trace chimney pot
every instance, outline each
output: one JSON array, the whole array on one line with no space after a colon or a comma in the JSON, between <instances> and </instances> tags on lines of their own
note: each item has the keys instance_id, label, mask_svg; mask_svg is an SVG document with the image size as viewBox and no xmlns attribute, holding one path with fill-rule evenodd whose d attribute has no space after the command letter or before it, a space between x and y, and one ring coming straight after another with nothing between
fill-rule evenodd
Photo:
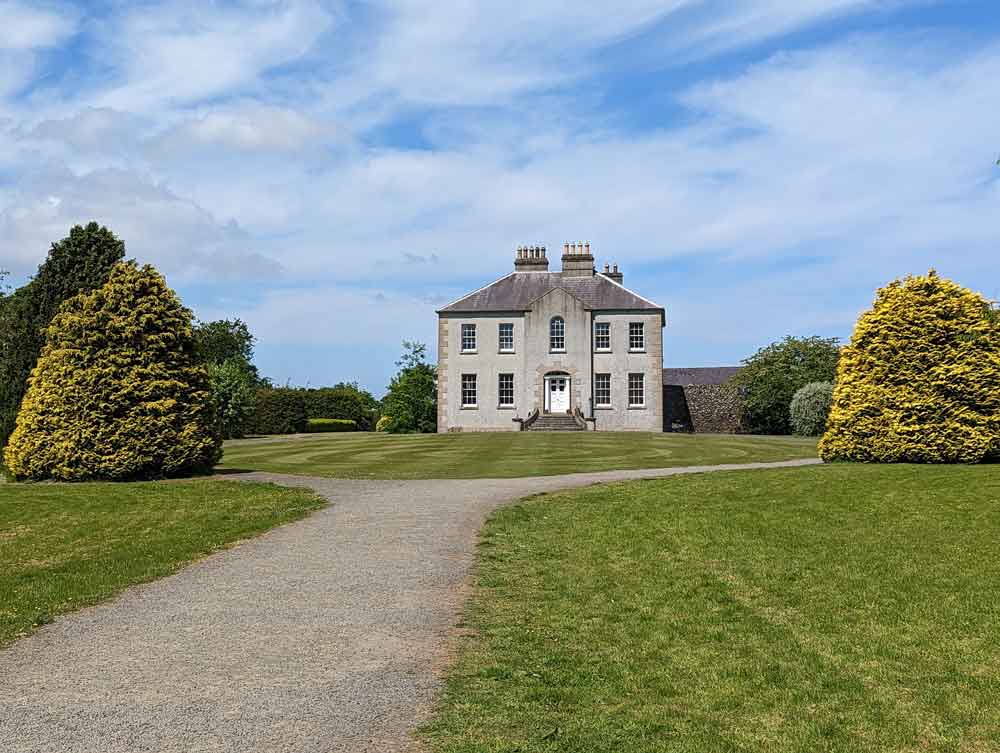
<instances>
[{"instance_id":1,"label":"chimney pot","mask_svg":"<svg viewBox=\"0 0 1000 753\"><path fill-rule=\"evenodd\" d=\"M606 273L610 271L610 267L608 263L605 263L604 266L604 272Z\"/></svg>"},{"instance_id":2,"label":"chimney pot","mask_svg":"<svg viewBox=\"0 0 1000 753\"><path fill-rule=\"evenodd\" d=\"M588 256L591 252L590 251L590 245L588 241L585 245L585 252Z\"/></svg>"},{"instance_id":3,"label":"chimney pot","mask_svg":"<svg viewBox=\"0 0 1000 753\"><path fill-rule=\"evenodd\" d=\"M565 243L564 244L564 251L563 253L568 255L569 253L569 243L567 242Z\"/></svg>"},{"instance_id":4,"label":"chimney pot","mask_svg":"<svg viewBox=\"0 0 1000 753\"><path fill-rule=\"evenodd\" d=\"M617 264L614 264L613 268L613 272L615 273L618 273L619 269Z\"/></svg>"}]
</instances>

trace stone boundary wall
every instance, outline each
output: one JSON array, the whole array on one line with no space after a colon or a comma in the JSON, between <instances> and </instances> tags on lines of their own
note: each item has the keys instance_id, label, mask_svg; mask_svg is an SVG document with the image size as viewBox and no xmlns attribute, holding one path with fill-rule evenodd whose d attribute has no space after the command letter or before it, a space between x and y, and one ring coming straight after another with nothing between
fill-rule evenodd
<instances>
[{"instance_id":1,"label":"stone boundary wall","mask_svg":"<svg viewBox=\"0 0 1000 753\"><path fill-rule=\"evenodd\" d=\"M692 431L698 433L741 433L745 431L743 401L737 388L724 384L712 384L708 385L687 385L683 387L669 385L664 387L664 401L670 408L664 411L664 431Z\"/></svg>"}]
</instances>

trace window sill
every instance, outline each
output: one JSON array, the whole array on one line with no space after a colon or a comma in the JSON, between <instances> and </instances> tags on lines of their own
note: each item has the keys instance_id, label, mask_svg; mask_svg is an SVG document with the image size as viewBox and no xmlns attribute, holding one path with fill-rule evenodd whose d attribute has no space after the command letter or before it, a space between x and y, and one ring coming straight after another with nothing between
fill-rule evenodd
<instances>
[{"instance_id":1,"label":"window sill","mask_svg":"<svg viewBox=\"0 0 1000 753\"><path fill-rule=\"evenodd\" d=\"M630 348L628 352L638 354L642 354L646 353L646 349L645 348L639 349L634 349Z\"/></svg>"},{"instance_id":2,"label":"window sill","mask_svg":"<svg viewBox=\"0 0 1000 753\"><path fill-rule=\"evenodd\" d=\"M514 350L508 350L502 349L497 351L497 353L503 355L514 354L517 352Z\"/></svg>"},{"instance_id":3,"label":"window sill","mask_svg":"<svg viewBox=\"0 0 1000 753\"><path fill-rule=\"evenodd\" d=\"M509 405L499 405L497 406L497 410L512 410L510 411L516 410L515 405L511 404Z\"/></svg>"},{"instance_id":4,"label":"window sill","mask_svg":"<svg viewBox=\"0 0 1000 753\"><path fill-rule=\"evenodd\" d=\"M462 405L460 410L478 410L479 405Z\"/></svg>"},{"instance_id":5,"label":"window sill","mask_svg":"<svg viewBox=\"0 0 1000 753\"><path fill-rule=\"evenodd\" d=\"M600 353L605 354L614 352L609 348L595 348L594 352L596 353Z\"/></svg>"},{"instance_id":6,"label":"window sill","mask_svg":"<svg viewBox=\"0 0 1000 753\"><path fill-rule=\"evenodd\" d=\"M550 349L549 353L552 354L564 354L567 352L566 349Z\"/></svg>"},{"instance_id":7,"label":"window sill","mask_svg":"<svg viewBox=\"0 0 1000 753\"><path fill-rule=\"evenodd\" d=\"M613 410L613 405L609 404L605 405L595 405L595 410Z\"/></svg>"},{"instance_id":8,"label":"window sill","mask_svg":"<svg viewBox=\"0 0 1000 753\"><path fill-rule=\"evenodd\" d=\"M467 354L478 354L478 350L461 350L460 353L464 355Z\"/></svg>"},{"instance_id":9,"label":"window sill","mask_svg":"<svg viewBox=\"0 0 1000 753\"><path fill-rule=\"evenodd\" d=\"M630 410L645 410L647 406L645 405L629 405L628 408Z\"/></svg>"}]
</instances>

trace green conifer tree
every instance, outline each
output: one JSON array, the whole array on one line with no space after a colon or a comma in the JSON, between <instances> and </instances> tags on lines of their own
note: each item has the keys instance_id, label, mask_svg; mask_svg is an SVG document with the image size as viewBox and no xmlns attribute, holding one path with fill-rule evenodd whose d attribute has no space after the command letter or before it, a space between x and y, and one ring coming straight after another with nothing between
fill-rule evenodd
<instances>
[{"instance_id":1,"label":"green conifer tree","mask_svg":"<svg viewBox=\"0 0 1000 753\"><path fill-rule=\"evenodd\" d=\"M27 386L27 379L38 358L44 344L44 331L64 301L80 293L92 291L105 283L112 268L124 258L125 244L106 228L92 222L85 227L74 226L67 237L52 245L45 262L40 266L34 279L5 299L0 311L0 449L4 446L14 427L15 419Z\"/></svg>"}]
</instances>

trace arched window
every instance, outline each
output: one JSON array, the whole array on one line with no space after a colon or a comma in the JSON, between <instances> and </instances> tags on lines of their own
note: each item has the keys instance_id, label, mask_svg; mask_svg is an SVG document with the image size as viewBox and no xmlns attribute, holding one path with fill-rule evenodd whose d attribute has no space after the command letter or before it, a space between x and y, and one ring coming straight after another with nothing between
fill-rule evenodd
<instances>
[{"instance_id":1,"label":"arched window","mask_svg":"<svg viewBox=\"0 0 1000 753\"><path fill-rule=\"evenodd\" d=\"M550 324L550 351L565 351L565 324L563 319L557 316L551 319Z\"/></svg>"}]
</instances>

